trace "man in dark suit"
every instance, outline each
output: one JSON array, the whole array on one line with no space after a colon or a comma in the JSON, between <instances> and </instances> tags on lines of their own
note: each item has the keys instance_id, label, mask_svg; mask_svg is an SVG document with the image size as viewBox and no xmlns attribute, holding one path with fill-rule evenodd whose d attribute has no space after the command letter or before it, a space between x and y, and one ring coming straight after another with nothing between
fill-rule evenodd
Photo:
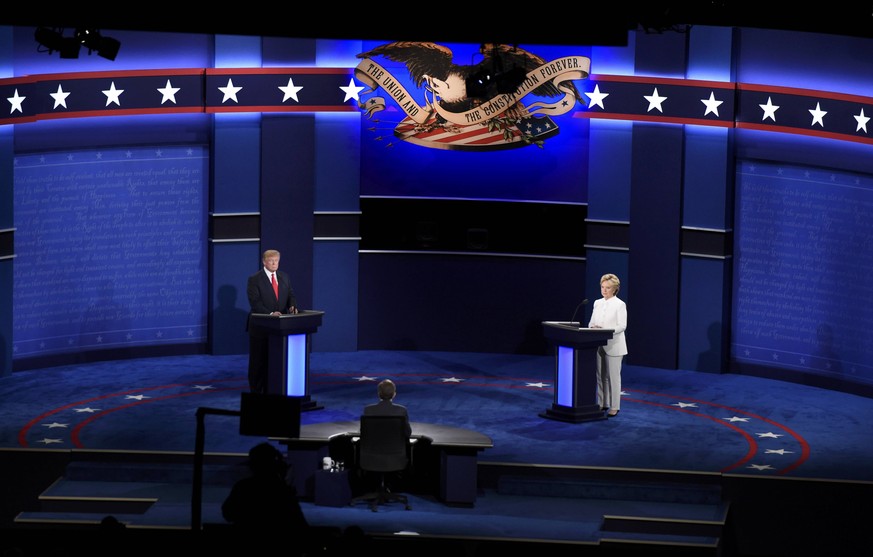
<instances>
[{"instance_id":1,"label":"man in dark suit","mask_svg":"<svg viewBox=\"0 0 873 557\"><path fill-rule=\"evenodd\" d=\"M384 379L377 385L377 390L379 402L365 406L363 415L392 416L404 416L406 419L406 433L407 437L411 436L411 427L408 417L408 412L406 407L392 402L396 395L396 385L391 379Z\"/></svg>"},{"instance_id":2,"label":"man in dark suit","mask_svg":"<svg viewBox=\"0 0 873 557\"><path fill-rule=\"evenodd\" d=\"M252 314L262 314L277 315L298 313L296 305L296 298L287 273L278 270L281 254L276 250L266 250L262 255L263 268L249 277L247 283L247 296L251 307L247 324L250 341L248 375L251 393L267 394L269 335L264 331L252 326L250 322Z\"/></svg>"}]
</instances>

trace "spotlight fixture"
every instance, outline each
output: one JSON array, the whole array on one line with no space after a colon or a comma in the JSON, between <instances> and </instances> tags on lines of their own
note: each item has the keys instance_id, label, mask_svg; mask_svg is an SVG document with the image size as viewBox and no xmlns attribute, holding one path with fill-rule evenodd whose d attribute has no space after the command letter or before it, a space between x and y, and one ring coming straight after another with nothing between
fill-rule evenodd
<instances>
[{"instance_id":1,"label":"spotlight fixture","mask_svg":"<svg viewBox=\"0 0 873 557\"><path fill-rule=\"evenodd\" d=\"M110 60L115 60L120 47L120 42L113 38L102 36L97 29L81 28L76 28L75 39L88 49L88 55L95 51L100 56Z\"/></svg>"},{"instance_id":2,"label":"spotlight fixture","mask_svg":"<svg viewBox=\"0 0 873 557\"><path fill-rule=\"evenodd\" d=\"M78 58L80 47L80 43L73 37L63 37L63 29L53 29L45 27L38 27L35 32L35 39L40 45L37 49L38 52L47 52L51 55L52 53L57 51L61 58L70 59Z\"/></svg>"}]
</instances>

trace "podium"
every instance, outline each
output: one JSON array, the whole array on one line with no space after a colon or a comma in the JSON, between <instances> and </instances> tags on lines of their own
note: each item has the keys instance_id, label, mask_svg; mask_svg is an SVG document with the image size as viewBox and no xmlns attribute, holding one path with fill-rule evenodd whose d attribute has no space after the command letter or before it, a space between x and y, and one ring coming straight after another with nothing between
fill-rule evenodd
<instances>
[{"instance_id":1,"label":"podium","mask_svg":"<svg viewBox=\"0 0 873 557\"><path fill-rule=\"evenodd\" d=\"M311 310L301 310L296 314L285 314L277 316L266 314L255 314L251 316L250 326L259 329L269 336L267 394L278 394L300 398L301 410L313 410L323 408L310 399L309 386L309 374L311 334L315 333L322 323L323 311Z\"/></svg>"},{"instance_id":2,"label":"podium","mask_svg":"<svg viewBox=\"0 0 873 557\"><path fill-rule=\"evenodd\" d=\"M607 419L596 400L596 361L598 348L606 344L613 336L614 329L592 328L582 328L575 322L546 321L542 323L546 339L556 347L556 357L554 401L553 406L539 415L551 419L575 423Z\"/></svg>"}]
</instances>

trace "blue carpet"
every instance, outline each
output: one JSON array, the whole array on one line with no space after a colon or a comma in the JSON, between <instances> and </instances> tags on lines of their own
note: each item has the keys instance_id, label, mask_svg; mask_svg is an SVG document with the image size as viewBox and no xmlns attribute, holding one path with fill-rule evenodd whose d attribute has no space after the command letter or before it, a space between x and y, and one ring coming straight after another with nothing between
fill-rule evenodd
<instances>
[{"instance_id":1,"label":"blue carpet","mask_svg":"<svg viewBox=\"0 0 873 557\"><path fill-rule=\"evenodd\" d=\"M753 377L624 366L622 412L617 419L571 424L539 417L554 402L552 357L497 354L387 351L313 353L311 357L310 395L323 409L303 413L303 423L357 419L362 406L375 400L377 380L388 376L398 382L398 402L407 406L413 421L437 423L475 430L491 437L494 446L480 454L480 462L647 469L789 477L873 481L873 399L801 385ZM14 373L0 379L0 448L127 450L194 452L197 408L238 410L240 394L246 387L246 356L214 356L202 355L102 362ZM205 451L244 453L260 439L240 435L237 417L207 416Z\"/></svg>"}]
</instances>

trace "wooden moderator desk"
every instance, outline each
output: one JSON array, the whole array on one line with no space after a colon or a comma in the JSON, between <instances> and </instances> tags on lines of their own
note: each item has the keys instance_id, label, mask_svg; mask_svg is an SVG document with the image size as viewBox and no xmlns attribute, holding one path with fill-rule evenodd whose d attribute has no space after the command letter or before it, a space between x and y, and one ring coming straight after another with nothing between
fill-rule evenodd
<instances>
[{"instance_id":1,"label":"wooden moderator desk","mask_svg":"<svg viewBox=\"0 0 873 557\"><path fill-rule=\"evenodd\" d=\"M415 485L423 491L435 495L447 505L460 506L473 506L477 493L477 455L481 451L494 446L489 436L471 430L450 426L418 422L411 422L413 439L417 439L413 449ZM295 486L302 498L312 498L314 493L314 479L316 472L322 468L322 462L325 457L343 461L348 469L353 461L352 438L359 435L359 421L351 420L300 425L300 437L277 439L280 443L287 446L287 458L294 470Z\"/></svg>"}]
</instances>

